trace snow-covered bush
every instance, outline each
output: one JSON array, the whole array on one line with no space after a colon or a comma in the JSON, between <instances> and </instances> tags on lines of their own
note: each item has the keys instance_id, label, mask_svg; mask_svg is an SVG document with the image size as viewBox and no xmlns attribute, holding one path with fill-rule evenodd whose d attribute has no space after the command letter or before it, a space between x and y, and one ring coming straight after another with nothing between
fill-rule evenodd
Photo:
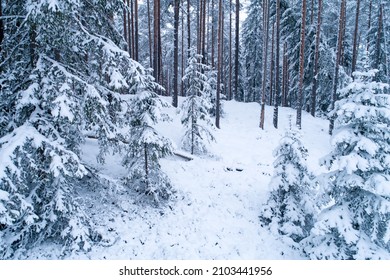
<instances>
[{"instance_id":1,"label":"snow-covered bush","mask_svg":"<svg viewBox=\"0 0 390 280\"><path fill-rule=\"evenodd\" d=\"M182 139L182 144L184 149L191 152L191 154L202 154L207 153L207 144L214 140L214 137L211 132L213 130L213 126L209 114L212 107L210 100L211 95L214 91L209 83L209 79L207 75L207 71L210 71L209 67L201 63L202 56L197 54L194 49L192 49L183 80L189 85L186 94L187 97L184 101L181 108L182 116L181 121L185 128L185 133Z\"/></svg>"},{"instance_id":2,"label":"snow-covered bush","mask_svg":"<svg viewBox=\"0 0 390 280\"><path fill-rule=\"evenodd\" d=\"M372 81L376 71L368 71L363 73L355 73L355 80L340 91L342 98L337 104L334 111L336 115L334 135L332 139L333 151L323 159L323 163L331 170L327 175L329 179L324 188L334 203L323 210L310 235L304 242L304 250L311 259L377 259L382 258L383 254L390 250L390 107L390 96L384 92L389 85Z\"/></svg>"},{"instance_id":3,"label":"snow-covered bush","mask_svg":"<svg viewBox=\"0 0 390 280\"><path fill-rule=\"evenodd\" d=\"M275 235L287 236L297 243L308 235L313 225L314 219L316 213L315 198L312 176L306 166L307 150L302 144L301 139L300 132L290 126L290 130L287 130L274 152L276 159L274 163L274 174L270 183L270 192L268 200L261 210L260 218L262 226L268 227Z\"/></svg>"}]
</instances>

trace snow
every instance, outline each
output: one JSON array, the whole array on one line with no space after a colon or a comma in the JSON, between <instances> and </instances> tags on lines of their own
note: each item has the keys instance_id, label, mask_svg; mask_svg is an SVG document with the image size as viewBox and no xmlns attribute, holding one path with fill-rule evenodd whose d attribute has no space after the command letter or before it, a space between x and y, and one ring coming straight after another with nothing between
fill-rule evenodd
<instances>
[{"instance_id":1,"label":"snow","mask_svg":"<svg viewBox=\"0 0 390 280\"><path fill-rule=\"evenodd\" d=\"M295 115L295 111L289 108L280 108L279 129L273 128L272 121L273 107L266 107L266 116L265 131L259 128L260 105L256 103L242 103L231 101L222 104L226 115L221 120L221 129L214 131L216 142L210 144L210 154L197 157L190 161L184 161L173 155L161 161L163 170L169 177L176 191L176 199L161 208L135 204L127 189L109 188L92 192L87 196L83 196L85 210L96 225L101 236L101 245L92 246L91 251L75 253L66 257L74 259L303 259L300 253L284 243L280 236L275 236L260 226L259 217L261 206L266 202L269 189L269 182L273 172L273 152L288 125L288 115ZM327 133L328 121L312 117L304 112L302 125L303 143L309 151L308 166L317 175L325 170L319 166L319 159L330 151L329 137ZM109 180L118 181L129 172L122 165L119 154L109 156L104 165L97 163L96 158L98 145L95 140L88 139L83 147L83 161L89 164ZM183 131L180 121L180 116L175 108L163 108L173 118L172 122L157 125L157 130L174 142L174 146L179 147ZM54 245L43 244L40 248L35 249L27 258L57 258L61 251Z\"/></svg>"}]
</instances>

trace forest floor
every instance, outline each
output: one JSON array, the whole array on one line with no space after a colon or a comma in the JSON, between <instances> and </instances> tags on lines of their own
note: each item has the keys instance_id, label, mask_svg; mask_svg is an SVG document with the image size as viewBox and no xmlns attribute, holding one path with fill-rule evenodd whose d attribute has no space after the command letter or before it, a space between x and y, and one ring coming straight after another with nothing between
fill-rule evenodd
<instances>
[{"instance_id":1,"label":"forest floor","mask_svg":"<svg viewBox=\"0 0 390 280\"><path fill-rule=\"evenodd\" d=\"M221 129L213 132L216 139L210 146L210 155L197 157L189 161L173 156L162 160L162 167L171 180L176 191L174 200L162 208L147 207L136 204L125 189L106 189L103 196L101 190L91 190L85 194L82 203L103 238L103 245L94 246L88 253L75 253L64 258L72 259L186 259L190 260L203 259L270 259L303 259L299 252L292 249L279 238L260 226L258 217L262 204L266 202L269 182L273 173L273 151L289 125L289 114L295 124L295 111L289 108L279 108L279 129L275 129L272 124L273 107L266 107L265 131L259 128L260 105L256 103L242 103L230 101L223 104L224 116L221 121ZM302 123L303 143L309 152L308 167L315 175L324 172L324 168L319 166L319 159L330 151L327 120L315 118L304 112ZM97 143L89 139L83 147L83 159L106 176L110 180L117 180L128 172L122 167L118 156L109 156L105 164L96 163ZM173 122L158 124L158 130L173 141L179 151L182 132L180 117L174 108L167 108L168 113L173 117ZM28 258L58 259L61 255L61 249L52 244L46 244L31 252Z\"/></svg>"}]
</instances>

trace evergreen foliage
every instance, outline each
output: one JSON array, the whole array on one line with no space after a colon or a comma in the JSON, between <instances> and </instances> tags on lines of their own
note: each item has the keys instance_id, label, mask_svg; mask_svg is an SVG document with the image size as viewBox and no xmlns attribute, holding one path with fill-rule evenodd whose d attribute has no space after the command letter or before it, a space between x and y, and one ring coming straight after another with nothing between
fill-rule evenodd
<instances>
[{"instance_id":1,"label":"evergreen foliage","mask_svg":"<svg viewBox=\"0 0 390 280\"><path fill-rule=\"evenodd\" d=\"M128 117L130 122L130 130L128 136L128 143L125 148L125 155L123 160L123 164L128 167L130 173L126 180L126 184L140 194L140 199L152 202L157 206L170 198L173 193L172 187L169 178L163 173L159 162L160 158L171 155L173 151L172 144L169 139L162 136L153 126L161 120L169 120L169 117L161 111L163 106L167 108L168 104L162 101L154 91L153 84L150 80L145 79L136 89L136 95L130 100L129 104L130 108Z\"/></svg>"},{"instance_id":2,"label":"evergreen foliage","mask_svg":"<svg viewBox=\"0 0 390 280\"><path fill-rule=\"evenodd\" d=\"M209 113L212 107L210 100L210 98L215 92L209 83L210 82L206 72L211 71L205 64L200 63L202 56L196 54L194 49L192 49L188 64L183 79L188 85L186 96L187 96L182 105L182 123L185 128L185 133L182 140L183 148L193 154L202 154L207 153L207 144L215 139L211 132L213 128Z\"/></svg>"},{"instance_id":3,"label":"evergreen foliage","mask_svg":"<svg viewBox=\"0 0 390 280\"><path fill-rule=\"evenodd\" d=\"M307 150L302 143L300 133L296 129L292 129L290 124L290 130L287 130L274 152L276 159L274 163L274 175L271 180L270 185L271 191L268 199L261 211L260 218L262 225L267 227L276 235L287 236L297 243L308 235L312 227L316 211L316 207L314 203L314 189L311 175L306 166Z\"/></svg>"},{"instance_id":4,"label":"evergreen foliage","mask_svg":"<svg viewBox=\"0 0 390 280\"><path fill-rule=\"evenodd\" d=\"M23 257L25 251L44 241L50 240L63 245L64 253L75 250L88 250L94 241L94 228L80 206L78 194L81 189L93 185L98 189L104 182L97 173L80 161L80 146L84 141L86 134L97 135L100 148L99 161L103 161L106 153L111 149L117 149L123 136L120 128L132 125L125 117L124 93L138 93L137 88L147 85L146 73L141 65L134 62L119 46L123 45L122 37L116 31L113 20L115 12L120 10L121 1L24 1L11 1L2 8L6 21L1 51L0 98L0 258Z\"/></svg>"},{"instance_id":5,"label":"evergreen foliage","mask_svg":"<svg viewBox=\"0 0 390 280\"><path fill-rule=\"evenodd\" d=\"M324 189L335 203L323 210L310 236L304 243L304 250L311 259L374 259L381 258L381 251L390 249L390 194L389 190L390 180L390 133L389 129L390 121L390 96L384 92L388 89L388 85L371 81L378 71L372 70L364 73L356 72L354 81L340 91L342 99L336 103L335 113L337 117L335 122L336 128L332 139L333 151L323 159L323 163L332 170L328 175L329 180Z\"/></svg>"}]
</instances>

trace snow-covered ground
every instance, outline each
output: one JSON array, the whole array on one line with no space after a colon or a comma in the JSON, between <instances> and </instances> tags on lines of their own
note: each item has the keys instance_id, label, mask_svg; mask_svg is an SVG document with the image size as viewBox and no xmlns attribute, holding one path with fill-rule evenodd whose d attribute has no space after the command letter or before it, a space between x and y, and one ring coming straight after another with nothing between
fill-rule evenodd
<instances>
[{"instance_id":1,"label":"snow-covered ground","mask_svg":"<svg viewBox=\"0 0 390 280\"><path fill-rule=\"evenodd\" d=\"M295 111L288 108L279 108L279 129L274 129L272 123L273 107L266 107L266 116L265 131L259 128L260 105L256 103L241 103L230 101L224 103L225 116L221 121L221 129L214 132L216 143L211 144L209 156L196 157L191 161L186 161L176 157L167 158L162 160L163 169L170 178L176 190L176 199L161 209L136 205L126 190L110 189L89 191L88 196L84 198L83 204L99 229L105 245L94 246L90 252L74 254L65 258L83 259L303 259L299 254L260 226L258 217L261 206L267 199L268 185L273 172L273 151L288 125L288 116L291 115L295 124ZM303 142L309 152L309 168L317 175L325 170L318 165L318 159L329 152L330 146L327 131L328 122L303 112ZM97 144L93 140L89 140L84 147L84 160L98 169L111 180L117 180L127 172L120 164L119 156L108 156L105 166L96 163ZM174 108L168 108L169 114L174 117L172 122L159 124L158 129L173 141L179 151L182 132L180 118ZM54 246L40 247L31 254L28 258L58 258L60 253Z\"/></svg>"}]
</instances>

